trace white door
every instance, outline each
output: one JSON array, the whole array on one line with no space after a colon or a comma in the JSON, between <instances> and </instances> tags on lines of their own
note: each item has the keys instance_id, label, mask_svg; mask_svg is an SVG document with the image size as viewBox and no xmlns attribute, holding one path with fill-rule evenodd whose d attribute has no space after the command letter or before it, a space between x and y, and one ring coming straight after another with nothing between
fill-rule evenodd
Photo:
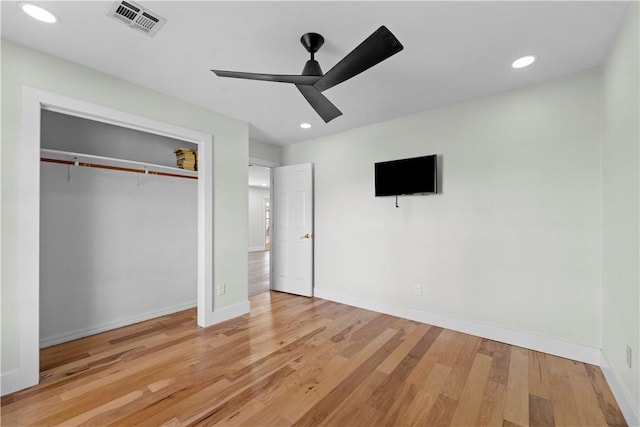
<instances>
[{"instance_id":1,"label":"white door","mask_svg":"<svg viewBox=\"0 0 640 427\"><path fill-rule=\"evenodd\" d=\"M274 185L272 206L273 210L273 220L272 251L274 271L272 289L278 291L307 296L313 296L313 194L312 163L301 164L274 168L274 174L273 181Z\"/></svg>"}]
</instances>

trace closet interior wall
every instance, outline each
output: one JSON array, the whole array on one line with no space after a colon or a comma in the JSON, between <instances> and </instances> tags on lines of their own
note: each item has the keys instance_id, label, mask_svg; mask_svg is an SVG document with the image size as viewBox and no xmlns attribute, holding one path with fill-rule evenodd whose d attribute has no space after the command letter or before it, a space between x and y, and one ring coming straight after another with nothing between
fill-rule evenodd
<instances>
[{"instance_id":1,"label":"closet interior wall","mask_svg":"<svg viewBox=\"0 0 640 427\"><path fill-rule=\"evenodd\" d=\"M40 252L40 343L43 347L195 306L197 297L197 180L73 166L41 162ZM41 148L82 153L151 163L175 167L175 147L186 147L196 151L198 145L166 137L54 112L42 110Z\"/></svg>"}]
</instances>

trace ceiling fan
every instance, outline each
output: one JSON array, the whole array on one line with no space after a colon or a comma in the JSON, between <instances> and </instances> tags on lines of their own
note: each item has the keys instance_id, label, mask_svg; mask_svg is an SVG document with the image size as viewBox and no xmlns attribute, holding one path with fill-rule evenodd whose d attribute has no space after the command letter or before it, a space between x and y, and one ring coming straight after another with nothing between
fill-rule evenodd
<instances>
[{"instance_id":1,"label":"ceiling fan","mask_svg":"<svg viewBox=\"0 0 640 427\"><path fill-rule=\"evenodd\" d=\"M359 74L402 50L403 46L397 39L385 26L381 26L325 74L324 75L319 64L314 58L314 55L324 43L324 38L318 33L306 33L301 38L301 43L312 57L306 63L301 75L266 74L217 70L210 70L218 76L296 84L295 85L313 108L322 118L327 123L343 113L325 97L322 92Z\"/></svg>"}]
</instances>

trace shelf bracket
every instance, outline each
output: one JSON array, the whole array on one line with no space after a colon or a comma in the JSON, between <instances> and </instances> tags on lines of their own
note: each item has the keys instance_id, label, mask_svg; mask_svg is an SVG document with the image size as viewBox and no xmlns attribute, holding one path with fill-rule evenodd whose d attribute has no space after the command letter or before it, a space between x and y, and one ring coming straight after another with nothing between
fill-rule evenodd
<instances>
[{"instance_id":1,"label":"shelf bracket","mask_svg":"<svg viewBox=\"0 0 640 427\"><path fill-rule=\"evenodd\" d=\"M136 172L136 177L137 187L139 187L141 185L140 176L142 173L138 172L137 174ZM145 175L148 175L149 173L148 166L144 166L143 169Z\"/></svg>"},{"instance_id":2,"label":"shelf bracket","mask_svg":"<svg viewBox=\"0 0 640 427\"><path fill-rule=\"evenodd\" d=\"M72 179L72 167L75 166L79 166L79 162L77 157L73 157L72 162L73 160L73 165L70 164L68 167L68 174L67 179L68 177L68 182L71 183Z\"/></svg>"}]
</instances>

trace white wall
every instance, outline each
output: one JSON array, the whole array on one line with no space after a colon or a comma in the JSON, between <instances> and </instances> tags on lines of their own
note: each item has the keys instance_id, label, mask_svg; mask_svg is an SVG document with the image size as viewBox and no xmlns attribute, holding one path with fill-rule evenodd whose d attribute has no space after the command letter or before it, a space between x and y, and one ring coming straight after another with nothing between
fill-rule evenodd
<instances>
[{"instance_id":1,"label":"white wall","mask_svg":"<svg viewBox=\"0 0 640 427\"><path fill-rule=\"evenodd\" d=\"M595 348L600 348L601 329L600 100L600 72L587 72L542 84L503 93L282 148L284 165L313 161L315 174L315 286L317 294L364 299L386 306L406 307L418 312L432 313ZM374 162L436 153L442 157L442 194L401 198L397 210L391 198L374 198ZM414 286L422 285L422 297L413 296Z\"/></svg>"},{"instance_id":2,"label":"white wall","mask_svg":"<svg viewBox=\"0 0 640 427\"><path fill-rule=\"evenodd\" d=\"M640 8L636 2L631 8L623 27L604 67L603 78L603 161L603 341L602 345L605 356L617 376L622 379L635 405L636 415L640 406L640 203L640 132L639 128L640 108L639 66L640 38L639 20ZM632 348L633 357L631 369L626 364L626 345Z\"/></svg>"},{"instance_id":3,"label":"white wall","mask_svg":"<svg viewBox=\"0 0 640 427\"><path fill-rule=\"evenodd\" d=\"M264 160L268 161L275 165L279 165L281 162L281 157L282 147L274 145L264 143L252 140L249 140L249 156L252 158Z\"/></svg>"},{"instance_id":4,"label":"white wall","mask_svg":"<svg viewBox=\"0 0 640 427\"><path fill-rule=\"evenodd\" d=\"M264 199L270 197L270 190L268 189L253 187L249 187L249 201L248 199L249 211L248 238L249 242L249 252L260 251L265 250L265 224Z\"/></svg>"},{"instance_id":5,"label":"white wall","mask_svg":"<svg viewBox=\"0 0 640 427\"><path fill-rule=\"evenodd\" d=\"M19 353L23 343L32 338L19 335L27 320L21 296L16 254L20 253L22 236L31 230L21 230L17 225L23 198L31 200L39 195L20 193L21 162L17 155L21 137L21 95L23 85L184 128L211 135L213 142L210 159L213 163L213 200L210 208L213 212L213 257L203 261L213 272L213 282L207 284L211 295L216 283L226 282L226 294L213 298L214 311L218 313L247 306L247 214L248 124L165 95L2 39L1 81L2 85L2 142L1 146L2 178L1 270L2 324L2 366L3 392L8 376L23 378L25 356Z\"/></svg>"},{"instance_id":6,"label":"white wall","mask_svg":"<svg viewBox=\"0 0 640 427\"><path fill-rule=\"evenodd\" d=\"M40 246L40 346L50 345L197 305L197 180L149 175L143 176L124 172L87 168L72 168L72 180L68 181L68 165L41 163ZM48 148L175 166L174 147L196 145L170 138L44 110L42 114L41 131L41 146Z\"/></svg>"}]
</instances>

